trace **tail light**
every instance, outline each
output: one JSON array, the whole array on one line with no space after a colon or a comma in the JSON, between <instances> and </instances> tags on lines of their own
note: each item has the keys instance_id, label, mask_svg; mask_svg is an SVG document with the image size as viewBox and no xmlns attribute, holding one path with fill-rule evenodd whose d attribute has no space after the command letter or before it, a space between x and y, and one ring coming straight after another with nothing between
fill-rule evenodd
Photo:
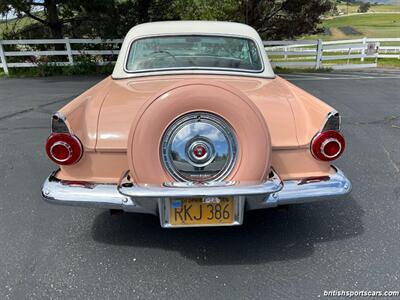
<instances>
[{"instance_id":1,"label":"tail light","mask_svg":"<svg viewBox=\"0 0 400 300\"><path fill-rule=\"evenodd\" d=\"M83 153L82 145L78 138L68 133L53 133L48 137L46 144L46 152L49 158L59 165L70 165L75 163L79 161Z\"/></svg>"},{"instance_id":2,"label":"tail light","mask_svg":"<svg viewBox=\"0 0 400 300\"><path fill-rule=\"evenodd\" d=\"M340 132L331 130L321 132L316 136L314 138L311 145L311 151L314 157L322 161L331 161L338 158L343 152L345 148L345 141L344 137Z\"/></svg>"}]
</instances>

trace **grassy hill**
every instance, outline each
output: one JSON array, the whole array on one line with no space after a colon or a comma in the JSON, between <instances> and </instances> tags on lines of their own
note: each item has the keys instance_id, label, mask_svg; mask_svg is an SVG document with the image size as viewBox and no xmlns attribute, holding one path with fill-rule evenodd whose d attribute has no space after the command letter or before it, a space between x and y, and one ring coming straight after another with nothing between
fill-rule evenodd
<instances>
[{"instance_id":1,"label":"grassy hill","mask_svg":"<svg viewBox=\"0 0 400 300\"><path fill-rule=\"evenodd\" d=\"M0 20L0 39L2 36L4 31L13 32L17 32L25 27L34 23L36 23L36 21L30 18L24 17L20 19L13 19L5 21L6 20Z\"/></svg>"},{"instance_id":2,"label":"grassy hill","mask_svg":"<svg viewBox=\"0 0 400 300\"><path fill-rule=\"evenodd\" d=\"M325 33L318 35L311 35L303 37L306 39L316 39L320 38L324 40L330 40L351 39L363 37L372 37L376 38L383 37L389 38L394 37L400 37L400 13L388 13L375 13L357 14L345 16L340 16L323 20L322 24L325 29ZM400 6L391 6L400 9Z\"/></svg>"},{"instance_id":3,"label":"grassy hill","mask_svg":"<svg viewBox=\"0 0 400 300\"><path fill-rule=\"evenodd\" d=\"M391 5L379 4L377 5L371 5L371 6L368 12L400 12L400 5ZM338 11L341 13L352 13L357 13L359 6L358 4L351 4L347 5L343 3L337 5ZM372 2L374 1L369 1Z\"/></svg>"}]
</instances>

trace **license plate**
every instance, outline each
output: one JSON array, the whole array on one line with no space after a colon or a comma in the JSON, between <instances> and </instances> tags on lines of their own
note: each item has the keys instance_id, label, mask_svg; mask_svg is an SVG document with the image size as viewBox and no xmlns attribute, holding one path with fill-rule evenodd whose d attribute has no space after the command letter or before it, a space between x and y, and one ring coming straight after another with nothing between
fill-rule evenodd
<instances>
[{"instance_id":1,"label":"license plate","mask_svg":"<svg viewBox=\"0 0 400 300\"><path fill-rule=\"evenodd\" d=\"M170 201L169 220L172 225L203 225L230 224L234 224L234 202L232 197L205 197L203 198L181 199L171 199Z\"/></svg>"}]
</instances>

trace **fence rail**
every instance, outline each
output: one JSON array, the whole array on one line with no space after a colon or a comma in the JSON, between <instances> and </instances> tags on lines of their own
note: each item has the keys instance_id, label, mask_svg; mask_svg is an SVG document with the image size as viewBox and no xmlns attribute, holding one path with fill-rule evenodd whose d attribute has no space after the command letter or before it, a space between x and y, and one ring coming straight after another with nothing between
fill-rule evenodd
<instances>
[{"instance_id":1,"label":"fence rail","mask_svg":"<svg viewBox=\"0 0 400 300\"><path fill-rule=\"evenodd\" d=\"M395 58L400 59L400 38L363 38L359 39L333 41L311 40L281 41L264 41L264 46L273 66L296 68L317 68L330 67L336 69L350 68L377 67L377 59ZM88 55L95 58L97 64L101 65L109 63L114 63L123 39L73 39L65 38L60 39L18 40L0 40L0 66L7 75L10 68L37 67L45 57L52 64L63 66L70 66L76 64L79 56ZM356 64L354 60L360 60ZM368 59L368 63L363 62Z\"/></svg>"},{"instance_id":2,"label":"fence rail","mask_svg":"<svg viewBox=\"0 0 400 300\"><path fill-rule=\"evenodd\" d=\"M318 40L312 41L308 40L286 41L265 41L264 46L273 66L297 68L314 68L316 69L329 67L335 69L368 68L377 67L378 59L396 58L400 60L400 38L363 38L359 39L332 41L326 41Z\"/></svg>"},{"instance_id":3,"label":"fence rail","mask_svg":"<svg viewBox=\"0 0 400 300\"><path fill-rule=\"evenodd\" d=\"M66 38L62 39L50 39L28 40L0 40L0 66L7 75L9 72L9 68L30 67L35 67L39 65L41 57L57 57L58 61L51 61L51 64L62 66L74 65L76 62L76 57L84 55L97 56L96 63L100 65L108 63L114 63L116 57L119 53L119 48L123 41L122 39L73 39ZM52 50L39 50L34 47L54 45L56 49ZM87 47L95 45L103 49L87 49ZM61 45L63 49L58 51L57 45ZM81 45L80 49L76 49L77 44ZM11 46L12 50L6 49Z\"/></svg>"}]
</instances>

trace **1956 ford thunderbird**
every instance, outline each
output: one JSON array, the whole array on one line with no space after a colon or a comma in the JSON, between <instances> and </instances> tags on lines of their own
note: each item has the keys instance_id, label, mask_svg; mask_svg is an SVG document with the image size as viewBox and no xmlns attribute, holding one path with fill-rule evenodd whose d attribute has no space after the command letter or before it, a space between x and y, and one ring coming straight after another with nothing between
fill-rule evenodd
<instances>
[{"instance_id":1,"label":"1956 ford thunderbird","mask_svg":"<svg viewBox=\"0 0 400 300\"><path fill-rule=\"evenodd\" d=\"M340 130L340 116L333 108L285 80L274 74L258 34L252 28L242 24L223 22L180 21L142 24L131 29L125 38L112 75L76 98L52 116L52 132L45 145L47 156L60 167L46 179L42 189L43 198L50 203L103 208L158 215L162 227L223 226L243 224L244 211L334 198L348 194L352 185L339 168L330 164L345 150L345 140Z\"/></svg>"}]
</instances>

